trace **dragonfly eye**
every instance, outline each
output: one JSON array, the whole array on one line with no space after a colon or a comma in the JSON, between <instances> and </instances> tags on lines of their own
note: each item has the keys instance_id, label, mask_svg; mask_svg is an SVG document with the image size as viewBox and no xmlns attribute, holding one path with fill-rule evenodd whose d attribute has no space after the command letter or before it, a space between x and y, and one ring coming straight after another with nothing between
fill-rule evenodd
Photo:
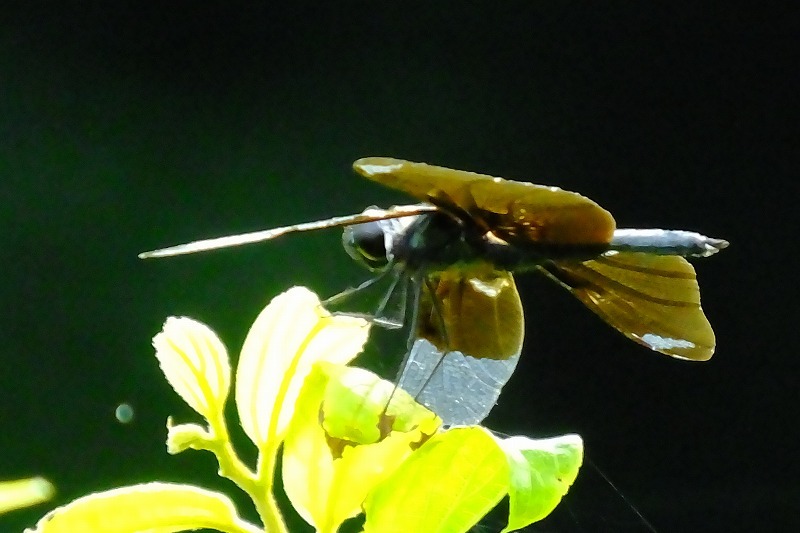
<instances>
[{"instance_id":1,"label":"dragonfly eye","mask_svg":"<svg viewBox=\"0 0 800 533\"><path fill-rule=\"evenodd\" d=\"M363 264L371 270L379 270L386 266L389 261L387 256L385 230L383 221L375 221L345 227L342 236L343 245L347 253L355 260Z\"/></svg>"}]
</instances>

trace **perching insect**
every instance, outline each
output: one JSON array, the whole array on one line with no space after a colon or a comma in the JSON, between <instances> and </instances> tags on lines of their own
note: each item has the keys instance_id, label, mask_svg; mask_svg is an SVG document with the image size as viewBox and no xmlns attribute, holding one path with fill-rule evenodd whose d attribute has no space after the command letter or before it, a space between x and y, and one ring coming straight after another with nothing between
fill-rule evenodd
<instances>
[{"instance_id":1,"label":"perching insect","mask_svg":"<svg viewBox=\"0 0 800 533\"><path fill-rule=\"evenodd\" d=\"M383 209L369 208L362 213L249 233L199 241L139 254L143 258L171 256L268 240L288 233L344 226L343 244L349 255L394 281L375 318L379 320L393 294L408 295L413 337L427 340L439 353L435 366L439 367L444 353L459 352L475 360L504 361L517 358L521 350L524 328L522 307L512 274L537 270L562 285L602 319L629 338L653 350L681 359L708 360L715 350L715 335L702 310L694 268L684 257L707 257L726 247L729 242L686 231L651 229L618 229L610 213L585 196L562 189L390 158L372 157L356 160L353 168L364 177L409 194L424 203ZM512 366L498 388L510 377ZM357 289L373 284L375 277Z\"/></svg>"}]
</instances>

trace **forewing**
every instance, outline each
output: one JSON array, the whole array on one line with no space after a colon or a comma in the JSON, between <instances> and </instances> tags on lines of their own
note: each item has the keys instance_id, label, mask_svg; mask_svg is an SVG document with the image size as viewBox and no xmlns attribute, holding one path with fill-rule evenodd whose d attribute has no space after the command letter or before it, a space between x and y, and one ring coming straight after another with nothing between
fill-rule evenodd
<instances>
[{"instance_id":1,"label":"forewing","mask_svg":"<svg viewBox=\"0 0 800 533\"><path fill-rule=\"evenodd\" d=\"M418 337L426 339L442 352L457 351L475 358L506 359L520 353L524 335L524 319L520 298L511 273L486 269L466 272L458 270L446 271L428 281L433 293L425 290L421 299L418 318Z\"/></svg>"},{"instance_id":2,"label":"forewing","mask_svg":"<svg viewBox=\"0 0 800 533\"><path fill-rule=\"evenodd\" d=\"M579 194L558 188L508 180L487 175L383 157L370 157L357 160L353 165L356 171L369 179L405 192L422 201L464 212L500 238L512 243L519 242L566 245L577 244L604 244L611 241L616 224L610 213L591 200Z\"/></svg>"},{"instance_id":3,"label":"forewing","mask_svg":"<svg viewBox=\"0 0 800 533\"><path fill-rule=\"evenodd\" d=\"M639 253L617 253L581 263L554 262L542 268L568 289L588 307L611 325L631 339L656 351L678 358L694 360L708 360L715 350L715 335L701 307L699 289L694 269L688 261L678 256L661 256Z\"/></svg>"}]
</instances>

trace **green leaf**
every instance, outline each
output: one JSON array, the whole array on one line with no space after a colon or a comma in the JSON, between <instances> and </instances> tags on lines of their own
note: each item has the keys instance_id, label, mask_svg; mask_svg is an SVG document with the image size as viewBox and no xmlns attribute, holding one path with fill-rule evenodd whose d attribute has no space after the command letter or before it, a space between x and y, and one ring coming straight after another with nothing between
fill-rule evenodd
<instances>
[{"instance_id":1,"label":"green leaf","mask_svg":"<svg viewBox=\"0 0 800 533\"><path fill-rule=\"evenodd\" d=\"M320 368L329 378L324 394L322 419L326 432L331 436L361 444L369 444L377 442L383 438L390 432L408 432L419 429L432 435L442 423L432 412L417 402L404 390L396 387L394 383L383 379L371 372L360 368L340 365L324 364Z\"/></svg>"},{"instance_id":2,"label":"green leaf","mask_svg":"<svg viewBox=\"0 0 800 533\"><path fill-rule=\"evenodd\" d=\"M227 353L224 346L216 334L205 324L186 317L168 317L161 332L153 338L153 343L160 366L170 384L186 403L208 420L215 420L223 411L230 385L230 366Z\"/></svg>"},{"instance_id":3,"label":"green leaf","mask_svg":"<svg viewBox=\"0 0 800 533\"><path fill-rule=\"evenodd\" d=\"M13 510L38 504L51 498L55 490L52 484L42 477L33 477L31 478L0 482L0 514Z\"/></svg>"},{"instance_id":4,"label":"green leaf","mask_svg":"<svg viewBox=\"0 0 800 533\"><path fill-rule=\"evenodd\" d=\"M197 424L182 424L174 425L171 416L167 421L167 428L168 432L167 443L167 449L169 454L174 455L182 452L187 449L204 450L209 449L209 444L213 440L213 436L203 427Z\"/></svg>"},{"instance_id":5,"label":"green leaf","mask_svg":"<svg viewBox=\"0 0 800 533\"><path fill-rule=\"evenodd\" d=\"M283 438L294 412L299 391L313 364L321 360L340 363L350 362L361 350L369 334L369 323L363 319L345 315L332 315L323 308L317 296L304 287L294 287L273 299L259 315L249 331L243 346L236 373L236 402L242 427L253 442L262 450L275 447Z\"/></svg>"},{"instance_id":6,"label":"green leaf","mask_svg":"<svg viewBox=\"0 0 800 533\"><path fill-rule=\"evenodd\" d=\"M509 488L509 464L502 450L488 431L480 427L462 427L437 434L411 455L395 473L371 493L365 503L366 520L364 532L403 532L414 531L437 532L459 532L468 530L499 502Z\"/></svg>"},{"instance_id":7,"label":"green leaf","mask_svg":"<svg viewBox=\"0 0 800 533\"><path fill-rule=\"evenodd\" d=\"M284 490L298 513L319 531L335 531L344 520L361 512L363 502L369 491L392 473L417 446L437 430L441 422L434 414L415 402L402 390L395 390L392 384L365 370L320 362L314 366L301 391L284 444L283 475ZM387 410L386 405L391 396L393 401Z\"/></svg>"},{"instance_id":8,"label":"green leaf","mask_svg":"<svg viewBox=\"0 0 800 533\"><path fill-rule=\"evenodd\" d=\"M42 518L31 533L72 533L81 532L104 533L168 533L203 528L210 528L232 533L257 533L260 529L239 519L232 503L225 495L189 485L162 483L150 483L119 488L82 497L64 506L55 509Z\"/></svg>"},{"instance_id":9,"label":"green leaf","mask_svg":"<svg viewBox=\"0 0 800 533\"><path fill-rule=\"evenodd\" d=\"M576 478L583 459L583 444L580 436L571 434L547 439L532 439L520 436L497 440L505 452L511 469L511 484L509 492L509 518L508 525L502 532L514 531L544 518L556 507Z\"/></svg>"}]
</instances>

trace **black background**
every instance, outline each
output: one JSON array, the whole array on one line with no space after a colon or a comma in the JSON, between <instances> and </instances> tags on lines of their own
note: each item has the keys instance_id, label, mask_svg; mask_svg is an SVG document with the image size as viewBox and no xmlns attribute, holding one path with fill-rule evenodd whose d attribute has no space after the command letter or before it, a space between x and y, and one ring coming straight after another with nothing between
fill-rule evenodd
<instances>
[{"instance_id":1,"label":"black background","mask_svg":"<svg viewBox=\"0 0 800 533\"><path fill-rule=\"evenodd\" d=\"M349 163L364 155L391 155L581 191L614 213L619 226L684 228L731 240L728 251L696 263L707 314L717 332L717 353L709 363L685 363L649 352L621 337L547 279L519 278L527 319L526 354L487 425L505 433L541 436L577 431L585 438L587 459L616 484L616 491L588 464L555 516L532 531L645 531L626 499L659 531L790 531L798 527L796 461L797 406L795 242L796 166L787 157L798 145L788 117L796 109L797 33L789 8L738 8L729 3L605 2L506 2L493 7L444 2L423 8L366 3L282 7L187 1L152 7L123 2L4 9L0 31L0 362L0 478L45 474L59 486L58 504L87 492L154 479L196 482L234 493L228 482L216 480L213 458L196 452L168 458L164 449L164 419L195 420L160 375L149 341L167 315L189 315L212 325L235 355L251 320L270 298L294 284L306 285L326 296L366 277L340 250L338 231L292 237L259 246L151 262L137 260L138 251L188 240L361 211L364 206L408 202L406 197L353 176ZM17 531L45 512L43 506L0 518L1 531ZM136 418L129 426L115 422L114 407L124 400L135 406Z\"/></svg>"}]
</instances>

